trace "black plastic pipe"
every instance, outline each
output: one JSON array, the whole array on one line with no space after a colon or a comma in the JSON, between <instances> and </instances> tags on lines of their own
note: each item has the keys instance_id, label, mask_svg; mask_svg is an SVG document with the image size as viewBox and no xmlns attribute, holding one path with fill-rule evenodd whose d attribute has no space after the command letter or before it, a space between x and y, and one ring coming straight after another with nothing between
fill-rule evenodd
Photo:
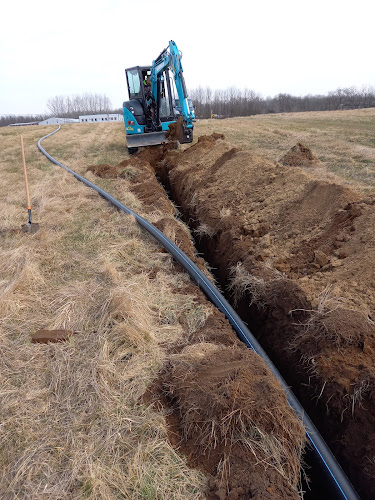
<instances>
[{"instance_id":1,"label":"black plastic pipe","mask_svg":"<svg viewBox=\"0 0 375 500\"><path fill-rule=\"evenodd\" d=\"M197 266L168 238L162 232L141 216L121 203L105 191L56 160L44 150L41 144L42 140L52 135L60 130L60 125L55 131L41 138L38 142L38 148L51 162L63 168L72 174L77 179L96 191L104 198L120 210L134 217L140 226L147 230L184 268L209 299L226 317L240 339L263 359L268 367L281 384L286 394L288 402L299 418L306 432L307 436L320 460L323 464L329 476L341 497L348 500L355 500L360 498L339 464L317 429L299 402L282 376L252 333L220 292Z\"/></svg>"}]
</instances>

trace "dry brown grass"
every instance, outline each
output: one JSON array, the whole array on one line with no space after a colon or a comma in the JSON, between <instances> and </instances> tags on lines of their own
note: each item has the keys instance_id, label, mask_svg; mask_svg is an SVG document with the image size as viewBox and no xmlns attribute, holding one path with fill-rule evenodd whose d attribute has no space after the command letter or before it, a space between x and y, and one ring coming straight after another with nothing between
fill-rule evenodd
<instances>
[{"instance_id":1,"label":"dry brown grass","mask_svg":"<svg viewBox=\"0 0 375 500\"><path fill-rule=\"evenodd\" d=\"M189 469L168 443L164 416L142 403L141 396L164 362L165 354L161 344L177 341L182 336L181 326L169 316L182 310L191 312L193 329L205 315L190 296L173 293L174 288L189 279L183 274L170 273L171 260L151 238L142 232L131 217L118 213L96 194L44 158L37 150L36 140L56 127L23 128L34 221L39 222L41 230L33 236L11 231L27 221L19 142L20 129L1 129L2 152L0 165L2 184L0 207L3 216L0 232L0 498L94 498L108 499L121 498L200 498L206 480L200 472ZM124 157L126 145L119 125L108 124L93 127L67 126L43 145L60 159L83 173L88 164L103 162L103 156L111 156L111 163L115 164ZM67 328L78 332L67 343L47 345L30 344L31 335L39 328ZM115 194L136 211L142 206L129 191L125 180ZM156 266L163 279L150 279L149 274ZM55 151L60 146L61 156Z\"/></svg>"},{"instance_id":2,"label":"dry brown grass","mask_svg":"<svg viewBox=\"0 0 375 500\"><path fill-rule=\"evenodd\" d=\"M186 463L169 445L164 417L141 402L142 393L166 360L163 345L181 340L182 330L177 318L182 310L188 318L189 329L193 331L204 323L208 313L189 296L173 293L189 280L185 274L172 273L170 259L149 236L140 230L133 219L115 211L97 195L52 164L37 151L36 142L41 136L54 130L55 126L0 130L1 144L0 253L0 498L141 498L200 498L206 480L199 472L188 469ZM373 132L375 110L259 116L239 119L197 121L195 137L215 131L224 133L229 142L276 161L297 142L304 142L320 160L321 174L339 175L366 192L374 192L374 153ZM142 214L142 205L129 190L127 181L118 182L84 173L89 165L107 163L116 165L127 156L123 124L65 125L61 131L44 142L44 147L61 161L105 188L124 203ZM33 236L11 231L27 221L19 142L21 131L24 136L34 220L40 223L42 229ZM30 343L30 336L39 328L67 328L78 332L68 343L55 345L35 345ZM238 293L249 290L262 296L264 284L238 270L235 279ZM148 277L155 267L159 270L154 280Z\"/></svg>"},{"instance_id":3,"label":"dry brown grass","mask_svg":"<svg viewBox=\"0 0 375 500\"><path fill-rule=\"evenodd\" d=\"M255 304L260 309L264 309L274 298L271 290L274 283L278 283L282 280L287 281L287 278L280 272L272 268L273 274L273 280L266 281L263 277L257 276L248 272L242 262L238 262L236 266L233 266L230 270L230 280L228 290L233 294L233 299L236 304L245 297L249 297L249 305ZM267 263L265 265L267 268Z\"/></svg>"},{"instance_id":4,"label":"dry brown grass","mask_svg":"<svg viewBox=\"0 0 375 500\"><path fill-rule=\"evenodd\" d=\"M295 113L268 115L260 115L242 118L234 118L223 120L198 120L195 129L195 140L200 135L210 134L214 132L223 133L228 141L245 150L249 150L272 161L277 161L293 146L300 142L311 148L313 155L319 159L319 164L315 167L314 172L322 176L337 175L347 183L366 193L375 193L375 141L374 137L375 117L375 108L357 110Z\"/></svg>"}]
</instances>

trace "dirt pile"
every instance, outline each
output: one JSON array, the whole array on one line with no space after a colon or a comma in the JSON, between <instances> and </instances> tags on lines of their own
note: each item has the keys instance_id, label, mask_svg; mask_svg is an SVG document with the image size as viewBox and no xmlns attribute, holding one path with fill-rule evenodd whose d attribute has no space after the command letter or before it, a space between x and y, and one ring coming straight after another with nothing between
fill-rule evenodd
<instances>
[{"instance_id":1,"label":"dirt pile","mask_svg":"<svg viewBox=\"0 0 375 500\"><path fill-rule=\"evenodd\" d=\"M158 173L189 221L211 265L215 267L221 282L230 286L237 299L240 313L261 338L264 346L277 361L287 379L294 381L294 390L313 417L351 479L364 498L373 498L375 494L375 401L373 390L375 379L375 233L375 198L362 198L358 193L341 185L316 179L311 171L290 165L274 163L254 154L238 150L221 139L211 137L200 137L198 143L180 153L170 152L156 167ZM305 147L299 146L294 153L300 158L313 162L313 155Z\"/></svg>"},{"instance_id":2,"label":"dirt pile","mask_svg":"<svg viewBox=\"0 0 375 500\"><path fill-rule=\"evenodd\" d=\"M306 167L313 166L316 160L311 151L308 147L300 143L298 143L290 149L279 161L284 165L289 166L293 166Z\"/></svg>"},{"instance_id":3,"label":"dirt pile","mask_svg":"<svg viewBox=\"0 0 375 500\"><path fill-rule=\"evenodd\" d=\"M183 139L183 120L182 116L180 116L177 121L169 125L169 129L166 133L166 139L167 139L173 142L180 141Z\"/></svg>"},{"instance_id":4,"label":"dirt pile","mask_svg":"<svg viewBox=\"0 0 375 500\"><path fill-rule=\"evenodd\" d=\"M304 431L296 420L293 412L286 402L279 385L269 374L262 361L255 353L240 346L227 347L206 343L200 343L185 348L180 354L172 356L162 375L162 386L173 413L169 420L174 430L182 439L180 445L185 452L189 451L189 459L192 466L200 468L211 475L209 498L240 499L258 498L267 499L281 498L298 499L297 488L299 480L300 458L305 439Z\"/></svg>"}]
</instances>

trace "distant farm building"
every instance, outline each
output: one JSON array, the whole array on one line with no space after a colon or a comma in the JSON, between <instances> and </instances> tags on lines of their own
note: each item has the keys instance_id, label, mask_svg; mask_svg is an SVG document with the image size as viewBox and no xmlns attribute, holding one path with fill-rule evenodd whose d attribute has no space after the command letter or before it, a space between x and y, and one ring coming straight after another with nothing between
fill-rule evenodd
<instances>
[{"instance_id":1,"label":"distant farm building","mask_svg":"<svg viewBox=\"0 0 375 500\"><path fill-rule=\"evenodd\" d=\"M35 122L31 122L17 123L10 124L7 126L26 126L37 125L40 123L36 121Z\"/></svg>"},{"instance_id":2,"label":"distant farm building","mask_svg":"<svg viewBox=\"0 0 375 500\"><path fill-rule=\"evenodd\" d=\"M79 121L78 119L66 118L51 117L38 123L40 124L39 125L61 124L72 123L78 123Z\"/></svg>"},{"instance_id":3,"label":"distant farm building","mask_svg":"<svg viewBox=\"0 0 375 500\"><path fill-rule=\"evenodd\" d=\"M9 126L20 126L39 125L62 124L73 123L78 123L79 121L78 119L52 117L51 117L41 121L39 121L20 123L9 124Z\"/></svg>"},{"instance_id":4,"label":"distant farm building","mask_svg":"<svg viewBox=\"0 0 375 500\"><path fill-rule=\"evenodd\" d=\"M88 123L109 122L114 122L123 121L124 119L122 114L97 114L93 115L85 115L79 116L79 122L82 123L86 122Z\"/></svg>"},{"instance_id":5,"label":"distant farm building","mask_svg":"<svg viewBox=\"0 0 375 500\"><path fill-rule=\"evenodd\" d=\"M107 114L80 115L78 119L68 118L50 117L42 121L38 121L23 123L19 123L9 124L9 126L17 126L40 125L49 125L79 123L90 123L115 122L124 121L123 115L114 113L110 114L106 113Z\"/></svg>"}]
</instances>

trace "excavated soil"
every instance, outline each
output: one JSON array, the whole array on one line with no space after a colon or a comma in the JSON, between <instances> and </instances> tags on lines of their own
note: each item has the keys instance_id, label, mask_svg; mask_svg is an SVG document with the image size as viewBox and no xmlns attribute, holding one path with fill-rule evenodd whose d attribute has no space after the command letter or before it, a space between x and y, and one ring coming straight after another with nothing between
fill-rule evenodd
<instances>
[{"instance_id":1,"label":"excavated soil","mask_svg":"<svg viewBox=\"0 0 375 500\"><path fill-rule=\"evenodd\" d=\"M305 443L305 434L299 421L288 405L284 391L259 356L248 350L239 340L223 314L208 302L204 294L192 282L175 289L174 293L193 296L196 308L203 307L208 311L206 321L197 328L192 328L190 316L182 310L177 318L184 331L184 340L175 345L166 345L169 354L166 363L159 377L146 393L143 399L148 404L154 404L156 408L164 408L169 429L169 439L173 446L187 457L190 465L204 471L209 478L206 495L210 499L262 499L273 500L299 498L299 486L301 475L301 457ZM160 211L160 219L153 224L179 245L182 250L212 279L203 259L198 255L187 227L175 217L176 209L156 179L153 166L169 154L176 154L171 144L160 148L149 148L116 166L116 178L125 177L124 172L133 174L126 176L132 190L143 201L143 212L155 215L156 211ZM179 264L174 264L175 270L180 271Z\"/></svg>"},{"instance_id":2,"label":"excavated soil","mask_svg":"<svg viewBox=\"0 0 375 500\"><path fill-rule=\"evenodd\" d=\"M169 129L166 133L166 139L173 142L179 141L183 139L183 120L182 116L180 116L177 121L169 125Z\"/></svg>"},{"instance_id":3,"label":"excavated soil","mask_svg":"<svg viewBox=\"0 0 375 500\"><path fill-rule=\"evenodd\" d=\"M362 498L375 499L375 324L375 197L364 198L358 193L342 185L314 177L314 156L306 146L298 144L278 162L272 162L254 154L242 151L225 141L221 134L199 137L198 143L181 151L162 147L149 148L119 166L138 172L131 179L133 189L152 210L163 205L173 219L173 204L168 205L163 190L156 187L154 173L160 178L181 210L194 233L200 249L213 267L221 284L226 287L240 314L260 340L314 421ZM206 383L195 377L201 368L183 373L184 353L179 348L176 353L183 358L171 358L168 370L189 381L187 387L202 387L201 403L196 404L191 393L163 376L164 400L173 408L174 424L182 449L190 456L193 463L208 471L211 461L200 464L188 430L183 427L187 408L197 408L198 419L206 419L207 406L216 407L205 400ZM180 238L184 248L193 259L198 259L190 238ZM216 333L199 341L221 343L224 337ZM210 492L219 498L222 494L211 468L214 477ZM225 456L225 450L213 467L218 473ZM220 396L219 385L213 384L212 400ZM241 487L247 492L256 487L244 482ZM274 498L288 498L288 494L277 493ZM161 227L171 224L169 220L156 223ZM187 345L199 342L190 337ZM247 367L251 370L252 364L247 359ZM231 347L232 339L224 345Z\"/></svg>"},{"instance_id":4,"label":"excavated soil","mask_svg":"<svg viewBox=\"0 0 375 500\"><path fill-rule=\"evenodd\" d=\"M299 459L301 447L304 442L304 431L296 420L293 411L285 407L285 396L280 393L279 385L269 374L259 356L242 346L227 347L210 343L199 343L184 348L181 353L172 356L165 368L160 381L165 400L173 411L169 418L171 431L182 437L181 450L188 455L190 465L201 469L211 475L209 498L229 499L272 499L276 498L299 499L297 492L300 464Z\"/></svg>"},{"instance_id":5,"label":"excavated soil","mask_svg":"<svg viewBox=\"0 0 375 500\"><path fill-rule=\"evenodd\" d=\"M169 152L164 159L156 164L157 172L195 231L201 248L212 266L216 268L221 283L229 285L238 310L251 327L293 388L302 403L309 412L362 497L375 498L375 322L375 197L362 198L360 194L342 185L315 178L311 166L313 154L300 144L283 159L284 164L271 162L261 157L239 150L220 138L200 137L198 143L182 152Z\"/></svg>"},{"instance_id":6,"label":"excavated soil","mask_svg":"<svg viewBox=\"0 0 375 500\"><path fill-rule=\"evenodd\" d=\"M290 149L280 160L283 165L290 166L297 166L302 167L313 166L316 161L316 159L313 155L310 149L306 146L300 143L298 143Z\"/></svg>"}]
</instances>

